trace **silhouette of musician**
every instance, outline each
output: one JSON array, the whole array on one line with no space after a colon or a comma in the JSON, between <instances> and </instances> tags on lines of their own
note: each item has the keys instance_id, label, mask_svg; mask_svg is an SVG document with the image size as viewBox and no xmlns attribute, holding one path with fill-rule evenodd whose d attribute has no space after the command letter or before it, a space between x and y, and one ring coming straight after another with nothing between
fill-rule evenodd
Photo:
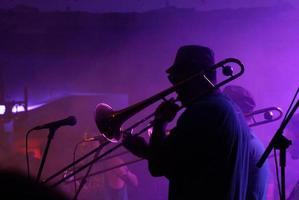
<instances>
[{"instance_id":1,"label":"silhouette of musician","mask_svg":"<svg viewBox=\"0 0 299 200\"><path fill-rule=\"evenodd\" d=\"M257 168L256 164L261 157L264 152L264 146L256 135L251 130L251 135L249 139L249 145L251 146L250 151L250 162L249 169L248 186L246 199L255 200L261 200L266 199L267 195L267 190L269 171L268 163L265 163L262 168ZM233 100L239 107L241 112L246 116L254 111L256 104L253 97L248 90L240 86L235 85L226 86L223 90L223 93ZM250 116L245 118L249 122L251 122Z\"/></svg>"},{"instance_id":2,"label":"silhouette of musician","mask_svg":"<svg viewBox=\"0 0 299 200\"><path fill-rule=\"evenodd\" d=\"M124 144L127 149L137 156L147 159L150 173L154 176L164 176L168 178L169 182L169 200L201 199L234 200L245 200L248 187L249 171L251 163L250 156L251 147L249 143L251 134L243 114L239 112L233 102L218 90L213 88L205 78L209 79L213 84L217 84L216 71L211 71L202 76L195 78L175 90L181 103L186 108L177 120L175 128L172 129L169 135L166 135L166 128L168 123L174 119L178 109L178 105L173 101L166 101L159 105L155 112L154 127L149 143L139 136L130 136L125 138ZM212 50L206 47L195 45L187 45L179 48L177 52L174 64L166 71L170 82L174 85L191 76L207 70L214 64L214 55Z\"/></svg>"}]
</instances>

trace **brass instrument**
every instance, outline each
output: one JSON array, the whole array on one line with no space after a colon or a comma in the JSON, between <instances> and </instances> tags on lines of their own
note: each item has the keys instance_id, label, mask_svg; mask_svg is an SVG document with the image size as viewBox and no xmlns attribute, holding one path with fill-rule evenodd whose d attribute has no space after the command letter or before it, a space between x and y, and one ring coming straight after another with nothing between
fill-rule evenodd
<instances>
[{"instance_id":1,"label":"brass instrument","mask_svg":"<svg viewBox=\"0 0 299 200\"><path fill-rule=\"evenodd\" d=\"M281 108L277 107L267 107L269 108L265 108L254 111L244 116L247 118L249 118L253 121L250 123L249 122L249 127L259 126L260 125L272 122L278 120L283 116L283 112L282 112ZM257 118L259 115L263 115L263 119L260 121L259 122ZM275 117L274 113L277 113Z\"/></svg>"},{"instance_id":2,"label":"brass instrument","mask_svg":"<svg viewBox=\"0 0 299 200\"><path fill-rule=\"evenodd\" d=\"M252 119L252 123L248 123L249 127L252 127L261 125L273 122L279 120L283 115L281 108L277 107L269 107L257 110L256 110L244 116ZM143 160L144 159L137 158L137 159L125 162L125 163L110 167L111 168L104 169L100 171L95 172L89 175L89 176L93 176L104 173L111 170L127 165L135 163ZM123 151L119 153L102 159L100 160L102 161L120 156L126 154L131 153L128 151ZM263 119L262 121L258 121L256 118L257 115L263 115ZM149 130L148 128L148 133L149 137L150 137L152 129L151 127ZM167 130L168 134L170 131L171 130ZM80 178L77 179L80 180Z\"/></svg>"},{"instance_id":3,"label":"brass instrument","mask_svg":"<svg viewBox=\"0 0 299 200\"><path fill-rule=\"evenodd\" d=\"M95 121L98 128L101 134L111 142L117 142L121 140L122 136L126 133L131 132L132 129L151 117L154 115L152 114L136 123L130 127L126 129L121 128L122 124L132 116L156 102L163 99L187 83L196 78L200 78L203 82L205 84L205 88L201 88L202 90L202 94L205 94L224 85L229 82L241 76L244 72L244 67L242 63L237 59L233 58L228 58L221 61L210 67L209 69L193 75L180 82L173 86L159 93L133 105L126 108L118 111L114 111L110 106L104 103L98 104L96 108ZM90 165L99 160L113 151L122 146L122 142L104 153L93 160L87 163L62 179L51 186L54 187L58 185L69 178L78 173ZM215 71L221 68L222 72L226 78L226 79L214 85L206 76L207 73ZM69 165L59 171L45 180L44 183L48 182L56 177L71 167L97 151L97 147L95 149L88 153ZM149 125L134 135L138 135L149 129L153 125ZM235 65L239 67L239 69L235 74L233 67L230 65ZM179 108L183 108L182 106Z\"/></svg>"},{"instance_id":4,"label":"brass instrument","mask_svg":"<svg viewBox=\"0 0 299 200\"><path fill-rule=\"evenodd\" d=\"M281 108L277 107L269 107L257 110L256 110L244 116L247 118L251 118L252 119L252 123L248 123L249 127L252 127L262 125L273 122L278 120L283 116L283 112ZM114 166L110 168L101 171L95 172L95 173L90 176L93 176L99 174L104 173L108 171L112 170L118 167L122 167L122 166L134 163L143 160L141 159L137 159L135 160L129 161L117 166ZM114 157L129 153L131 153L128 151L124 151L106 158L102 159L102 161L108 159L114 158ZM263 115L263 119L262 121L258 121L256 118L257 115ZM151 129L148 129L148 134L150 138L152 129L153 128L149 128ZM167 130L168 134L170 131L171 130Z\"/></svg>"},{"instance_id":5,"label":"brass instrument","mask_svg":"<svg viewBox=\"0 0 299 200\"><path fill-rule=\"evenodd\" d=\"M122 124L131 117L142 110L156 102L164 98L170 94L174 92L183 85L187 83L195 78L202 78L210 87L208 91L203 91L203 93L207 93L212 89L216 89L233 80L241 76L244 72L244 67L242 63L238 60L234 58L228 58L212 66L208 70L203 73L199 73L194 75L159 93L143 101L137 103L131 106L121 110L117 111L113 111L109 105L102 103L98 104L96 108L95 120L100 133L110 141L113 142L119 141L124 133L129 129L133 129L131 127L124 131L121 128ZM222 71L225 76L230 76L227 79L215 85L213 85L210 81L205 75L209 72L217 70L218 68L222 68ZM237 64L240 68L239 72L233 75L233 70L231 66L227 65L229 63L233 63ZM153 114L149 115L153 117Z\"/></svg>"}]
</instances>

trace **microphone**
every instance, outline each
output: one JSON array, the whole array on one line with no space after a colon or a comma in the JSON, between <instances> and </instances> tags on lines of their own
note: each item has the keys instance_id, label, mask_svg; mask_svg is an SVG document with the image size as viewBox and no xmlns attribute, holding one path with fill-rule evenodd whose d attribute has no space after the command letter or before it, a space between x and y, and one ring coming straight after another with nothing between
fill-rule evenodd
<instances>
[{"instance_id":1,"label":"microphone","mask_svg":"<svg viewBox=\"0 0 299 200\"><path fill-rule=\"evenodd\" d=\"M74 116L70 116L64 119L52 122L39 126L34 127L32 130L37 130L51 128L56 129L60 127L61 126L65 126L67 125L72 126L76 124L77 122L76 118Z\"/></svg>"},{"instance_id":2,"label":"microphone","mask_svg":"<svg viewBox=\"0 0 299 200\"><path fill-rule=\"evenodd\" d=\"M84 142L90 142L94 141L103 140L103 136L96 136L92 137L83 139Z\"/></svg>"}]
</instances>

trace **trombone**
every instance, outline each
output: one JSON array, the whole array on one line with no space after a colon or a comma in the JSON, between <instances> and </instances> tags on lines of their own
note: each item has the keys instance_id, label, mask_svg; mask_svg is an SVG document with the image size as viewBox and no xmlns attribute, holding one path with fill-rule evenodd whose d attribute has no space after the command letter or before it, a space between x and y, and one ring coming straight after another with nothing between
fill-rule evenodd
<instances>
[{"instance_id":1,"label":"trombone","mask_svg":"<svg viewBox=\"0 0 299 200\"><path fill-rule=\"evenodd\" d=\"M247 118L251 119L252 121L253 122L249 123L249 127L252 127L257 126L275 121L279 120L283 115L283 111L278 107L267 107L269 108L265 108L254 111L244 116ZM263 120L259 121L257 120L260 119L259 115L263 115ZM273 114L276 113L275 115Z\"/></svg>"},{"instance_id":2,"label":"trombone","mask_svg":"<svg viewBox=\"0 0 299 200\"><path fill-rule=\"evenodd\" d=\"M248 118L252 119L252 122L247 125L250 127L252 127L261 125L273 122L278 120L283 116L283 112L281 108L277 107L266 107L268 108L259 109L245 115L246 118ZM137 158L137 159L125 162L125 163L110 167L110 168L105 169L98 171L95 172L89 175L90 176L94 176L114 169L120 167L130 164L132 164L143 160L144 159ZM109 159L129 153L131 152L127 151L124 151L117 154L102 159L102 161ZM259 115L263 115L262 120L260 119L262 118L257 116ZM149 130L148 128L148 132L151 132L151 127ZM170 132L170 130L166 131L169 132ZM77 180L81 178L79 176L79 178Z\"/></svg>"},{"instance_id":3,"label":"trombone","mask_svg":"<svg viewBox=\"0 0 299 200\"><path fill-rule=\"evenodd\" d=\"M126 108L118 111L114 111L109 105L102 103L98 104L96 108L95 121L98 128L100 132L108 141L102 145L106 145L111 142L119 142L124 134L130 134L133 129L137 126L153 116L155 114L152 114L134 124L128 128L124 129L121 127L124 122L142 110L153 104L158 101L163 99L180 88L187 83L196 78L202 80L206 87L202 88L202 94L205 94L224 85L229 82L236 79L241 76L244 72L244 66L241 61L235 58L228 58L219 62L212 66L208 69L196 74L192 75L184 80L181 81L175 85L159 93L133 105ZM90 165L96 162L104 157L118 148L122 146L122 141L120 143L96 158L82 166L78 169L51 185L50 186L54 187L58 185L81 171ZM69 168L96 152L98 148L95 149L80 158L54 174L45 180L44 183L46 183L53 179L65 171ZM222 68L222 72L226 79L214 85L207 77L206 74L217 70ZM153 126L150 124L134 135L138 135L146 131ZM232 65L235 65L239 67L239 69L235 74ZM183 105L179 108L182 109Z\"/></svg>"}]
</instances>

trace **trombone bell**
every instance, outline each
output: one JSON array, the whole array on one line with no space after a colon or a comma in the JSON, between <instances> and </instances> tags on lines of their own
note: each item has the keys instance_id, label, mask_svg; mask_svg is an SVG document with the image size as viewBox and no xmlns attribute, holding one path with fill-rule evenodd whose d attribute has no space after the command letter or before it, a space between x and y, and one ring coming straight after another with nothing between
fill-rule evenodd
<instances>
[{"instance_id":1,"label":"trombone bell","mask_svg":"<svg viewBox=\"0 0 299 200\"><path fill-rule=\"evenodd\" d=\"M112 120L114 117L114 112L112 108L108 105L104 103L101 103L96 106L95 121L98 128L100 132L105 138L111 142L116 142L120 140L121 136L120 128L121 124L118 125L116 121Z\"/></svg>"}]
</instances>

